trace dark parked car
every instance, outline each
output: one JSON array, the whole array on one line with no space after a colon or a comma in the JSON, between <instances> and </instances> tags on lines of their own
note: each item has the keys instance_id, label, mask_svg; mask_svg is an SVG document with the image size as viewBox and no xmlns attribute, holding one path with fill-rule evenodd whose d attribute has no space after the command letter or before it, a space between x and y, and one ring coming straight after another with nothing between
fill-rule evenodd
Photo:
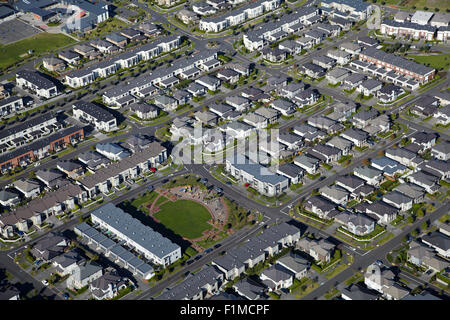
<instances>
[{"instance_id":1,"label":"dark parked car","mask_svg":"<svg viewBox=\"0 0 450 320\"><path fill-rule=\"evenodd\" d=\"M233 184L229 181L226 181L226 184L231 186Z\"/></svg>"}]
</instances>

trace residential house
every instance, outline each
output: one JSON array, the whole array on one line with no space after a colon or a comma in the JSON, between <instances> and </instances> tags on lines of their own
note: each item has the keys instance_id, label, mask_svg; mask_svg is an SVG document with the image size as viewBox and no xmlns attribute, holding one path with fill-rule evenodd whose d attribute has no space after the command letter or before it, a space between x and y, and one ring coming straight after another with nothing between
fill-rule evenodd
<instances>
[{"instance_id":1,"label":"residential house","mask_svg":"<svg viewBox=\"0 0 450 320\"><path fill-rule=\"evenodd\" d=\"M383 298L384 297L389 300L399 300L403 298L409 294L408 290L404 289L394 281L395 276L393 272L388 269L381 268L381 267L374 263L368 267L364 275L364 283L366 284L367 288L375 290L383 294Z\"/></svg>"},{"instance_id":2,"label":"residential house","mask_svg":"<svg viewBox=\"0 0 450 320\"><path fill-rule=\"evenodd\" d=\"M73 117L83 122L93 124L97 130L109 132L113 131L118 129L117 120L113 114L96 104L88 102L81 101L77 101L72 107Z\"/></svg>"},{"instance_id":3,"label":"residential house","mask_svg":"<svg viewBox=\"0 0 450 320\"><path fill-rule=\"evenodd\" d=\"M436 192L440 187L438 184L439 178L435 176L428 174L427 174L422 171L418 171L418 172L412 174L408 176L407 177L408 181L417 185L425 189L428 193L432 194Z\"/></svg>"},{"instance_id":4,"label":"residential house","mask_svg":"<svg viewBox=\"0 0 450 320\"><path fill-rule=\"evenodd\" d=\"M383 171L384 175L391 177L393 177L396 175L400 175L404 173L408 168L394 160L391 159L384 156L377 158L371 160L371 166L375 168Z\"/></svg>"},{"instance_id":5,"label":"residential house","mask_svg":"<svg viewBox=\"0 0 450 320\"><path fill-rule=\"evenodd\" d=\"M422 237L422 242L427 245L435 249L438 254L448 260L450 257L450 237L440 232L433 232Z\"/></svg>"},{"instance_id":6,"label":"residential house","mask_svg":"<svg viewBox=\"0 0 450 320\"><path fill-rule=\"evenodd\" d=\"M195 82L205 87L209 90L214 92L218 90L221 84L221 80L213 76L205 75L195 80Z\"/></svg>"},{"instance_id":7,"label":"residential house","mask_svg":"<svg viewBox=\"0 0 450 320\"><path fill-rule=\"evenodd\" d=\"M60 234L54 232L50 232L50 233L46 235L33 246L30 252L36 259L41 259L45 261L50 261L56 257L62 254L69 245L70 244L70 240Z\"/></svg>"},{"instance_id":8,"label":"residential house","mask_svg":"<svg viewBox=\"0 0 450 320\"><path fill-rule=\"evenodd\" d=\"M72 274L67 278L66 282L67 288L74 289L78 290L88 285L92 282L99 278L103 275L103 268L97 264L93 262L88 262L83 265L79 265L74 269Z\"/></svg>"},{"instance_id":9,"label":"residential house","mask_svg":"<svg viewBox=\"0 0 450 320\"><path fill-rule=\"evenodd\" d=\"M384 195L382 198L383 201L401 210L402 211L406 211L412 208L413 203L413 199L397 191L391 191Z\"/></svg>"},{"instance_id":10,"label":"residential house","mask_svg":"<svg viewBox=\"0 0 450 320\"><path fill-rule=\"evenodd\" d=\"M300 183L304 175L304 170L296 165L295 165L291 163L286 163L278 166L277 171L277 173L289 179L291 185L292 184L296 184Z\"/></svg>"},{"instance_id":11,"label":"residential house","mask_svg":"<svg viewBox=\"0 0 450 320\"><path fill-rule=\"evenodd\" d=\"M21 192L25 198L32 198L36 197L40 194L41 190L39 183L36 182L31 180L26 180L22 178L13 182L14 188Z\"/></svg>"},{"instance_id":12,"label":"residential house","mask_svg":"<svg viewBox=\"0 0 450 320\"><path fill-rule=\"evenodd\" d=\"M351 128L350 128L342 132L340 136L350 141L356 146L361 148L361 147L365 146L369 137L368 133L359 129Z\"/></svg>"},{"instance_id":13,"label":"residential house","mask_svg":"<svg viewBox=\"0 0 450 320\"><path fill-rule=\"evenodd\" d=\"M329 215L336 207L337 206L325 198L320 196L313 196L305 201L304 206L305 209L317 215L319 218L324 219L330 219Z\"/></svg>"},{"instance_id":14,"label":"residential house","mask_svg":"<svg viewBox=\"0 0 450 320\"><path fill-rule=\"evenodd\" d=\"M420 203L424 201L424 199L426 192L423 188L417 185L411 183L405 182L397 186L397 187L393 190L399 192L412 199L413 199L413 203Z\"/></svg>"},{"instance_id":15,"label":"residential house","mask_svg":"<svg viewBox=\"0 0 450 320\"><path fill-rule=\"evenodd\" d=\"M431 150L431 155L435 158L441 160L446 161L450 159L450 142L448 141L443 141L433 146Z\"/></svg>"},{"instance_id":16,"label":"residential house","mask_svg":"<svg viewBox=\"0 0 450 320\"><path fill-rule=\"evenodd\" d=\"M326 145L336 148L340 150L342 154L342 156L345 156L349 154L353 145L353 142L339 136L335 136L327 142Z\"/></svg>"},{"instance_id":17,"label":"residential house","mask_svg":"<svg viewBox=\"0 0 450 320\"><path fill-rule=\"evenodd\" d=\"M5 189L0 191L0 203L3 207L7 207L9 208L14 206L19 203L20 199L18 194L9 189Z\"/></svg>"},{"instance_id":18,"label":"residential house","mask_svg":"<svg viewBox=\"0 0 450 320\"><path fill-rule=\"evenodd\" d=\"M289 116L296 112L295 106L296 105L291 102L283 99L277 99L273 101L272 101L270 105L272 108L278 111L283 115L285 116Z\"/></svg>"},{"instance_id":19,"label":"residential house","mask_svg":"<svg viewBox=\"0 0 450 320\"><path fill-rule=\"evenodd\" d=\"M62 277L69 275L74 272L78 265L84 263L85 259L81 257L76 248L72 250L64 253L52 259L52 265L56 268L56 272Z\"/></svg>"},{"instance_id":20,"label":"residential house","mask_svg":"<svg viewBox=\"0 0 450 320\"><path fill-rule=\"evenodd\" d=\"M51 56L49 57L43 58L43 67L49 71L58 72L60 72L64 70L66 66L64 61L55 57Z\"/></svg>"},{"instance_id":21,"label":"residential house","mask_svg":"<svg viewBox=\"0 0 450 320\"><path fill-rule=\"evenodd\" d=\"M336 60L337 64L342 65L344 65L350 62L352 58L352 54L348 52L340 50L330 50L327 52L327 56L335 60Z\"/></svg>"},{"instance_id":22,"label":"residential house","mask_svg":"<svg viewBox=\"0 0 450 320\"><path fill-rule=\"evenodd\" d=\"M394 101L405 92L402 88L393 84L388 84L380 89L377 93L377 97L380 102L385 103L389 103Z\"/></svg>"},{"instance_id":23,"label":"residential house","mask_svg":"<svg viewBox=\"0 0 450 320\"><path fill-rule=\"evenodd\" d=\"M334 185L332 186L326 186L319 189L319 193L324 197L338 205L345 207L349 199L349 192L342 188Z\"/></svg>"},{"instance_id":24,"label":"residential house","mask_svg":"<svg viewBox=\"0 0 450 320\"><path fill-rule=\"evenodd\" d=\"M310 268L310 262L303 258L299 255L290 253L292 254L290 254L285 256L278 259L276 263L280 265L292 273L296 279L300 280L307 276L309 268Z\"/></svg>"},{"instance_id":25,"label":"residential house","mask_svg":"<svg viewBox=\"0 0 450 320\"><path fill-rule=\"evenodd\" d=\"M88 152L80 153L78 156L78 161L86 165L87 168L91 171L95 171L110 164L110 160L103 156L97 152L93 151L86 151Z\"/></svg>"},{"instance_id":26,"label":"residential house","mask_svg":"<svg viewBox=\"0 0 450 320\"><path fill-rule=\"evenodd\" d=\"M297 249L298 249L307 253L317 261L321 263L326 263L330 262L333 253L335 249L335 245L327 240L323 239L315 240L317 239L312 239L305 237L298 241L297 245Z\"/></svg>"},{"instance_id":27,"label":"residential house","mask_svg":"<svg viewBox=\"0 0 450 320\"><path fill-rule=\"evenodd\" d=\"M349 70L342 68L337 68L333 69L327 73L326 78L329 83L333 85L341 84L351 73Z\"/></svg>"},{"instance_id":28,"label":"residential house","mask_svg":"<svg viewBox=\"0 0 450 320\"><path fill-rule=\"evenodd\" d=\"M144 103L134 103L129 106L130 111L136 114L137 117L144 120L152 119L157 117L159 109L155 106L150 104Z\"/></svg>"},{"instance_id":29,"label":"residential house","mask_svg":"<svg viewBox=\"0 0 450 320\"><path fill-rule=\"evenodd\" d=\"M109 143L100 143L96 144L96 151L107 158L113 161L119 161L130 156L130 153L128 152L117 144L107 142Z\"/></svg>"},{"instance_id":30,"label":"residential house","mask_svg":"<svg viewBox=\"0 0 450 320\"><path fill-rule=\"evenodd\" d=\"M416 154L403 148L390 148L385 151L385 156L398 162L405 166L410 166L414 168L421 164L424 160L421 158Z\"/></svg>"},{"instance_id":31,"label":"residential house","mask_svg":"<svg viewBox=\"0 0 450 320\"><path fill-rule=\"evenodd\" d=\"M374 79L369 79L364 81L357 87L357 91L365 96L369 96L374 95L372 96L377 96L377 92L382 88L383 84L382 82Z\"/></svg>"},{"instance_id":32,"label":"residential house","mask_svg":"<svg viewBox=\"0 0 450 320\"><path fill-rule=\"evenodd\" d=\"M38 170L36 173L36 178L44 183L48 188L52 188L56 187L69 183L67 180L63 179L63 175L59 171L55 169L51 169L47 170L43 169L45 170Z\"/></svg>"},{"instance_id":33,"label":"residential house","mask_svg":"<svg viewBox=\"0 0 450 320\"><path fill-rule=\"evenodd\" d=\"M293 163L306 171L310 174L315 174L319 168L320 159L315 158L304 154L294 158Z\"/></svg>"},{"instance_id":34,"label":"residential house","mask_svg":"<svg viewBox=\"0 0 450 320\"><path fill-rule=\"evenodd\" d=\"M229 96L225 98L225 102L229 105L235 108L237 111L242 112L246 110L250 105L250 100L246 98L239 96Z\"/></svg>"},{"instance_id":35,"label":"residential house","mask_svg":"<svg viewBox=\"0 0 450 320\"><path fill-rule=\"evenodd\" d=\"M354 214L347 211L345 211L335 216L335 220L343 224L343 228L355 235L359 236L363 236L368 235L374 231L375 227L375 221L372 219L362 214Z\"/></svg>"},{"instance_id":36,"label":"residential house","mask_svg":"<svg viewBox=\"0 0 450 320\"><path fill-rule=\"evenodd\" d=\"M308 151L308 154L320 160L325 163L327 163L336 162L342 155L342 153L340 149L333 147L329 145L317 144L312 147L310 151Z\"/></svg>"},{"instance_id":37,"label":"residential house","mask_svg":"<svg viewBox=\"0 0 450 320\"><path fill-rule=\"evenodd\" d=\"M275 264L266 269L261 272L260 278L265 285L269 288L269 291L277 291L281 289L286 289L293 285L293 274L288 270L279 264Z\"/></svg>"},{"instance_id":38,"label":"residential house","mask_svg":"<svg viewBox=\"0 0 450 320\"><path fill-rule=\"evenodd\" d=\"M165 95L159 95L155 97L154 100L155 105L161 108L165 111L172 111L176 109L177 107L177 100L172 97Z\"/></svg>"},{"instance_id":39,"label":"residential house","mask_svg":"<svg viewBox=\"0 0 450 320\"><path fill-rule=\"evenodd\" d=\"M76 179L77 179L82 175L84 174L84 167L80 164L74 161L70 160L62 160L57 162L57 169L61 171L66 174L69 178Z\"/></svg>"},{"instance_id":40,"label":"residential house","mask_svg":"<svg viewBox=\"0 0 450 320\"><path fill-rule=\"evenodd\" d=\"M266 286L255 281L249 278L245 278L245 279L237 281L233 286L233 289L241 296L248 300L258 300L265 296L265 292L267 291L267 287Z\"/></svg>"},{"instance_id":41,"label":"residential house","mask_svg":"<svg viewBox=\"0 0 450 320\"><path fill-rule=\"evenodd\" d=\"M243 182L248 184L262 194L269 196L275 196L283 193L287 189L289 181L286 177L271 172L265 167L246 158L241 155L236 155L233 157L226 159L226 171L236 178Z\"/></svg>"},{"instance_id":42,"label":"residential house","mask_svg":"<svg viewBox=\"0 0 450 320\"><path fill-rule=\"evenodd\" d=\"M100 277L89 283L89 289L94 299L99 300L111 299L118 295L120 290L127 288L127 282L115 272L109 272L104 274Z\"/></svg>"},{"instance_id":43,"label":"residential house","mask_svg":"<svg viewBox=\"0 0 450 320\"><path fill-rule=\"evenodd\" d=\"M369 185L375 186L379 186L383 180L383 171L374 168L369 166L359 166L354 169L354 175L360 178L365 180Z\"/></svg>"},{"instance_id":44,"label":"residential house","mask_svg":"<svg viewBox=\"0 0 450 320\"><path fill-rule=\"evenodd\" d=\"M367 205L365 209L367 214L377 220L377 223L380 224L386 225L394 220L397 216L399 209L390 205L383 201L375 201L368 205Z\"/></svg>"},{"instance_id":45,"label":"residential house","mask_svg":"<svg viewBox=\"0 0 450 320\"><path fill-rule=\"evenodd\" d=\"M233 84L234 83L238 82L240 77L240 73L232 69L228 68L227 68L219 71L218 72L216 75L217 78L223 81L225 81Z\"/></svg>"}]
</instances>

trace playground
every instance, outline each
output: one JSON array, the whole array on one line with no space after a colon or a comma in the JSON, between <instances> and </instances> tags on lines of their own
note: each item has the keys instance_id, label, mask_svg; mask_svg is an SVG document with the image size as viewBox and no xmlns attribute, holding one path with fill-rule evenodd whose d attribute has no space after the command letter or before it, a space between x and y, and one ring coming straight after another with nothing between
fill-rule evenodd
<instances>
[{"instance_id":1,"label":"playground","mask_svg":"<svg viewBox=\"0 0 450 320\"><path fill-rule=\"evenodd\" d=\"M184 239L192 243L192 247L198 251L203 251L209 244L219 240L226 236L224 229L228 216L228 209L222 198L217 196L215 192L202 189L197 186L186 185L181 187L176 187L169 189L156 189L157 196L145 205L148 209L149 214L155 221L160 223L180 236Z\"/></svg>"}]
</instances>

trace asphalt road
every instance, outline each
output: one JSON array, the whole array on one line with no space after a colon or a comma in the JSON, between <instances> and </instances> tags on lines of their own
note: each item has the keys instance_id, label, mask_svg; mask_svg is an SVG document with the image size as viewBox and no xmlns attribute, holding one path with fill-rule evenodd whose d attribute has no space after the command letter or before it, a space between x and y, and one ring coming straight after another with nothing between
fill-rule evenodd
<instances>
[{"instance_id":1,"label":"asphalt road","mask_svg":"<svg viewBox=\"0 0 450 320\"><path fill-rule=\"evenodd\" d=\"M331 288L331 287L337 283L341 283L353 275L356 271L364 269L377 260L383 260L387 254L401 243L404 236L405 236L416 228L420 227L424 220L428 220L432 221L438 218L442 215L448 212L448 201L445 204L433 212L409 226L404 228L401 233L382 246L374 249L364 256L354 256L355 259L353 265L342 272L333 278L323 283L315 290L302 298L305 300L314 300L326 294Z\"/></svg>"}]
</instances>

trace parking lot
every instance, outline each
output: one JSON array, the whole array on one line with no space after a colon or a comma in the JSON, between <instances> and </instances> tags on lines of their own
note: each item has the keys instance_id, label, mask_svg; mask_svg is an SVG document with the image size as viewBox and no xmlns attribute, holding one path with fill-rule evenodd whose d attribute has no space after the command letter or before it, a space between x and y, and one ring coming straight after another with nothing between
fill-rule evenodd
<instances>
[{"instance_id":1,"label":"parking lot","mask_svg":"<svg viewBox=\"0 0 450 320\"><path fill-rule=\"evenodd\" d=\"M41 32L37 29L17 19L15 19L4 23L0 24L0 43L3 45L9 44L18 41L32 36Z\"/></svg>"}]
</instances>

